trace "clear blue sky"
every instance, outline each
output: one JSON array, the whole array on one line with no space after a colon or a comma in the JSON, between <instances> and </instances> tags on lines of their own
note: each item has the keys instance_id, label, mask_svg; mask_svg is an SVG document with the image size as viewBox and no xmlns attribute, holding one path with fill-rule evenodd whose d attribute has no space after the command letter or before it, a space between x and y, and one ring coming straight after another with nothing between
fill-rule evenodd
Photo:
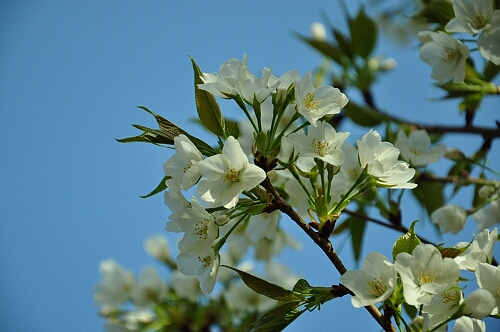
<instances>
[{"instance_id":1,"label":"clear blue sky","mask_svg":"<svg viewBox=\"0 0 500 332\"><path fill-rule=\"evenodd\" d=\"M144 105L188 130L197 128L189 119L195 116L192 69L188 56L195 58L203 71L216 71L222 62L232 57L241 58L245 52L248 56L250 69L257 73L265 66L271 66L278 75L289 69L297 69L302 75L317 65L322 58L294 37L292 31L308 34L311 22L321 20L323 10L338 26L344 26L336 1L217 1L89 1L1 1L0 6L0 147L2 161L0 165L0 331L10 332L31 331L102 331L103 319L97 316L98 307L93 303L92 290L99 280L98 267L100 260L113 257L123 266L138 273L142 267L153 262L143 251L143 242L149 235L163 232L168 213L161 196L143 200L138 196L148 193L163 176L161 165L170 156L167 150L144 144L119 144L114 139L136 135L132 123L154 126L154 119L134 106ZM420 121L462 123L453 102L444 105L429 103L424 97L437 97L441 92L431 86L430 67L419 61L416 44L403 50L385 42L377 52L398 59L399 65L377 89L379 104L393 112ZM357 315L363 317L359 330L378 330L366 312L352 310L348 298L326 304L321 312L305 313L288 331L305 331L314 326L316 331L331 331L333 324L340 330L358 322ZM289 228L309 251L286 254L283 260L292 264L293 271L301 274L313 285L324 286L339 282L337 275L319 251L290 224ZM392 243L399 234L388 232L380 242L380 228L370 226L372 240L365 248L363 257L374 249L389 254ZM477 121L491 125L493 101L490 97ZM407 223L422 216L420 210L409 208L404 215ZM460 146L469 153L480 141L467 138ZM221 106L228 116L235 110L234 104L222 102ZM445 238L450 244L471 238L465 235ZM358 138L364 133L357 128L351 137ZM475 229L474 221L469 220L471 230ZM491 164L499 166L498 157ZM428 223L423 229L432 231ZM349 257L349 249L341 253Z\"/></svg>"}]
</instances>

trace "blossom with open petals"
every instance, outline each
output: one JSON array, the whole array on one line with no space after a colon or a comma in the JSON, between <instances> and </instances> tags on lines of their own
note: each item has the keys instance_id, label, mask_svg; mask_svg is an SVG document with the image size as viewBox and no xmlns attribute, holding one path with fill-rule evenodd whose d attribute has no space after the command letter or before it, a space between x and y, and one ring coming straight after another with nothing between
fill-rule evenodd
<instances>
[{"instance_id":1,"label":"blossom with open petals","mask_svg":"<svg viewBox=\"0 0 500 332\"><path fill-rule=\"evenodd\" d=\"M396 285L397 272L395 267L383 254L376 252L372 252L366 257L362 263L362 270L349 270L341 276L340 281L356 295L351 298L353 306L358 308L386 300L393 292Z\"/></svg>"},{"instance_id":2,"label":"blossom with open petals","mask_svg":"<svg viewBox=\"0 0 500 332\"><path fill-rule=\"evenodd\" d=\"M220 264L220 259L219 254L215 252L212 248L195 248L193 250L182 252L177 256L177 265L180 272L187 275L193 275L197 276L200 283L200 287L205 294L211 293L214 287Z\"/></svg>"},{"instance_id":3,"label":"blossom with open petals","mask_svg":"<svg viewBox=\"0 0 500 332\"><path fill-rule=\"evenodd\" d=\"M424 43L420 49L420 58L433 67L433 69L431 77L441 82L449 78L454 77L453 82L458 83L464 81L465 75L465 63L470 54L469 48L463 44L463 43L442 31L435 32L427 31L423 31L418 34L419 40Z\"/></svg>"},{"instance_id":4,"label":"blossom with open petals","mask_svg":"<svg viewBox=\"0 0 500 332\"><path fill-rule=\"evenodd\" d=\"M465 32L474 35L486 29L490 26L490 20L492 19L494 10L491 0L452 0L453 8L456 16L446 24L445 29L449 32Z\"/></svg>"},{"instance_id":5,"label":"blossom with open petals","mask_svg":"<svg viewBox=\"0 0 500 332\"><path fill-rule=\"evenodd\" d=\"M233 58L223 63L219 68L219 73L203 73L201 77L203 84L198 84L198 88L209 92L217 96L228 99L233 98L241 94L242 84L248 77L250 73L247 68L247 58L244 54L243 61Z\"/></svg>"},{"instance_id":6,"label":"blossom with open petals","mask_svg":"<svg viewBox=\"0 0 500 332\"><path fill-rule=\"evenodd\" d=\"M94 291L94 300L98 303L102 305L102 310L105 312L118 309L122 303L126 302L130 297L131 293L135 287L135 278L131 272L122 268L114 259L107 259L109 260L101 261L99 267L99 271L103 278Z\"/></svg>"},{"instance_id":7,"label":"blossom with open petals","mask_svg":"<svg viewBox=\"0 0 500 332\"><path fill-rule=\"evenodd\" d=\"M430 302L434 294L438 294L454 285L460 277L460 269L457 263L451 258L443 258L440 252L435 246L428 244L419 244L414 250L412 255L405 252L397 254L395 264L403 282L404 296L407 303L411 305L418 305L425 304Z\"/></svg>"},{"instance_id":8,"label":"blossom with open petals","mask_svg":"<svg viewBox=\"0 0 500 332\"><path fill-rule=\"evenodd\" d=\"M412 131L408 137L402 129L398 133L395 145L400 151L403 158L408 161L414 166L422 166L439 161L443 156L446 151L446 145L443 143L431 148L431 140L426 130L420 130Z\"/></svg>"},{"instance_id":9,"label":"blossom with open petals","mask_svg":"<svg viewBox=\"0 0 500 332\"><path fill-rule=\"evenodd\" d=\"M372 129L368 133L363 136L361 140L357 140L360 165L363 169L367 169L368 174L374 178L379 186L394 188L407 188L412 189L418 185L407 182L413 178L415 173L414 169L409 167L407 163L402 161L398 161L398 157L400 152L398 148L388 142L382 142L380 134Z\"/></svg>"},{"instance_id":10,"label":"blossom with open petals","mask_svg":"<svg viewBox=\"0 0 500 332\"><path fill-rule=\"evenodd\" d=\"M486 325L484 321L472 318L470 318L466 316L462 316L456 320L455 325L452 331L453 332L485 332L486 330Z\"/></svg>"},{"instance_id":11,"label":"blossom with open petals","mask_svg":"<svg viewBox=\"0 0 500 332\"><path fill-rule=\"evenodd\" d=\"M216 217L205 210L196 199L195 197L192 197L191 202L191 208L187 210L189 217L183 220L182 229L185 233L178 245L180 252L188 251L199 248L207 248L211 247L218 236L218 226L216 223Z\"/></svg>"},{"instance_id":12,"label":"blossom with open petals","mask_svg":"<svg viewBox=\"0 0 500 332\"><path fill-rule=\"evenodd\" d=\"M465 269L473 271L476 269L478 263L486 263L492 261L494 246L497 241L498 231L497 227L491 231L488 229L483 230L482 232L475 237L472 243L464 242L458 243L455 247L462 248L467 246L467 249L460 255L454 258L459 265L461 269Z\"/></svg>"},{"instance_id":13,"label":"blossom with open petals","mask_svg":"<svg viewBox=\"0 0 500 332\"><path fill-rule=\"evenodd\" d=\"M463 295L461 290L457 286L453 286L452 288L446 289L439 293L433 296L431 300L427 303L423 305L422 311L428 314L426 323L427 323L429 329L433 328L449 318L450 317L457 312L463 300Z\"/></svg>"},{"instance_id":14,"label":"blossom with open petals","mask_svg":"<svg viewBox=\"0 0 500 332\"><path fill-rule=\"evenodd\" d=\"M266 172L259 167L249 163L248 158L241 148L239 143L234 137L230 136L225 143L221 153L207 158L198 163L199 169L203 178L198 185L197 189L201 199L228 208L232 208L237 204L240 194L245 190L251 190L262 182L266 177Z\"/></svg>"},{"instance_id":15,"label":"blossom with open petals","mask_svg":"<svg viewBox=\"0 0 500 332\"><path fill-rule=\"evenodd\" d=\"M495 266L485 263L478 263L477 268L475 272L477 280L478 285L482 288L487 290L494 296L496 303L497 310L500 310L500 266Z\"/></svg>"},{"instance_id":16,"label":"blossom with open petals","mask_svg":"<svg viewBox=\"0 0 500 332\"><path fill-rule=\"evenodd\" d=\"M308 131L307 135L299 132L290 134L287 139L292 143L298 154L302 157L309 157L321 159L327 163L336 166L341 166L345 159L344 153L341 148L343 143L350 134L346 132L336 132L332 125L326 122L321 122L315 127L310 127Z\"/></svg>"},{"instance_id":17,"label":"blossom with open petals","mask_svg":"<svg viewBox=\"0 0 500 332\"><path fill-rule=\"evenodd\" d=\"M473 214L473 217L478 224L477 231L481 231L487 228L489 228L499 223L500 223L500 200L494 200L492 203L482 208Z\"/></svg>"},{"instance_id":18,"label":"blossom with open petals","mask_svg":"<svg viewBox=\"0 0 500 332\"><path fill-rule=\"evenodd\" d=\"M174 138L175 154L173 155L164 163L163 168L165 175L172 177L166 180L167 186L175 190L187 190L193 186L197 182L201 175L198 169L198 162L203 160L203 156L193 143L185 135L181 134Z\"/></svg>"},{"instance_id":19,"label":"blossom with open petals","mask_svg":"<svg viewBox=\"0 0 500 332\"><path fill-rule=\"evenodd\" d=\"M303 116L315 127L318 120L327 115L333 115L339 113L342 108L348 103L348 99L339 89L328 86L320 86L317 88L314 87L310 71L300 80L295 83L295 89L296 107L297 111Z\"/></svg>"},{"instance_id":20,"label":"blossom with open petals","mask_svg":"<svg viewBox=\"0 0 500 332\"><path fill-rule=\"evenodd\" d=\"M133 290L131 294L131 298L135 305L142 308L161 302L165 297L166 285L160 277L157 271L154 267L150 266L143 269L140 276L136 286Z\"/></svg>"}]
</instances>

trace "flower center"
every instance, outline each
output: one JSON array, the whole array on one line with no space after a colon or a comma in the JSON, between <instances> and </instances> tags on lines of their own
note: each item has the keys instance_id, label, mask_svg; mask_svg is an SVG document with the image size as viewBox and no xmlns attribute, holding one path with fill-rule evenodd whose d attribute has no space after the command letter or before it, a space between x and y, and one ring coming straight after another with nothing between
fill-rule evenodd
<instances>
[{"instance_id":1,"label":"flower center","mask_svg":"<svg viewBox=\"0 0 500 332\"><path fill-rule=\"evenodd\" d=\"M192 163L190 163L186 164L187 165L183 168L183 172L186 173L188 169L189 171L190 167L191 169Z\"/></svg>"},{"instance_id":2,"label":"flower center","mask_svg":"<svg viewBox=\"0 0 500 332\"><path fill-rule=\"evenodd\" d=\"M448 49L446 50L445 51L443 55L442 53L443 58L443 61L448 64L453 64L459 56L459 53L456 52Z\"/></svg>"},{"instance_id":3,"label":"flower center","mask_svg":"<svg viewBox=\"0 0 500 332\"><path fill-rule=\"evenodd\" d=\"M207 256L203 257L199 256L198 257L199 262L203 264L205 268L206 267L209 267L211 265L212 261L212 257L211 256Z\"/></svg>"},{"instance_id":4,"label":"flower center","mask_svg":"<svg viewBox=\"0 0 500 332\"><path fill-rule=\"evenodd\" d=\"M225 182L229 182L229 184L232 184L239 181L239 174L237 170L233 168L229 168L224 170L224 175L222 176L222 180Z\"/></svg>"},{"instance_id":5,"label":"flower center","mask_svg":"<svg viewBox=\"0 0 500 332\"><path fill-rule=\"evenodd\" d=\"M423 151L417 148L409 148L410 152L415 155L418 156L424 153L423 152Z\"/></svg>"},{"instance_id":6,"label":"flower center","mask_svg":"<svg viewBox=\"0 0 500 332\"><path fill-rule=\"evenodd\" d=\"M435 278L431 273L431 271L427 270L421 271L423 272L418 273L418 278L420 282L421 285L434 282Z\"/></svg>"},{"instance_id":7,"label":"flower center","mask_svg":"<svg viewBox=\"0 0 500 332\"><path fill-rule=\"evenodd\" d=\"M377 278L373 278L373 280L368 282L369 288L369 292L374 295L376 296L380 296L384 294L385 290L384 284L383 284L381 280Z\"/></svg>"},{"instance_id":8,"label":"flower center","mask_svg":"<svg viewBox=\"0 0 500 332\"><path fill-rule=\"evenodd\" d=\"M449 303L453 303L458 304L460 300L458 297L456 292L450 291L443 291L441 295L441 301L446 304Z\"/></svg>"},{"instance_id":9,"label":"flower center","mask_svg":"<svg viewBox=\"0 0 500 332\"><path fill-rule=\"evenodd\" d=\"M478 11L477 16L472 19L472 23L475 27L476 29L480 29L484 28L487 22L487 21L482 12L480 11Z\"/></svg>"},{"instance_id":10,"label":"flower center","mask_svg":"<svg viewBox=\"0 0 500 332\"><path fill-rule=\"evenodd\" d=\"M208 223L206 223L202 221L196 223L194 228L195 234L197 234L201 240L206 240L208 237Z\"/></svg>"},{"instance_id":11,"label":"flower center","mask_svg":"<svg viewBox=\"0 0 500 332\"><path fill-rule=\"evenodd\" d=\"M303 99L303 102L306 108L309 109L318 109L320 105L320 103L318 99L314 99L314 96L309 91Z\"/></svg>"},{"instance_id":12,"label":"flower center","mask_svg":"<svg viewBox=\"0 0 500 332\"><path fill-rule=\"evenodd\" d=\"M316 153L322 157L324 157L330 144L330 142L320 140L315 138L312 143L313 144L313 148Z\"/></svg>"}]
</instances>

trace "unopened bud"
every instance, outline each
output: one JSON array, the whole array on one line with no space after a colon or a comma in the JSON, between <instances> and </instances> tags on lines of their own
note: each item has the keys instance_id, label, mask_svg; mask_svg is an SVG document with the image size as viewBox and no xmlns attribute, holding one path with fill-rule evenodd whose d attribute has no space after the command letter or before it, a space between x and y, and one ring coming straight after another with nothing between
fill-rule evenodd
<instances>
[{"instance_id":1,"label":"unopened bud","mask_svg":"<svg viewBox=\"0 0 500 332\"><path fill-rule=\"evenodd\" d=\"M325 27L322 23L318 22L313 22L311 26L311 32L313 39L320 41L325 41L326 39L326 31Z\"/></svg>"},{"instance_id":2,"label":"unopened bud","mask_svg":"<svg viewBox=\"0 0 500 332\"><path fill-rule=\"evenodd\" d=\"M460 161L464 159L465 157L464 153L457 148L447 148L446 153L445 151L444 157L450 160L455 161Z\"/></svg>"}]
</instances>

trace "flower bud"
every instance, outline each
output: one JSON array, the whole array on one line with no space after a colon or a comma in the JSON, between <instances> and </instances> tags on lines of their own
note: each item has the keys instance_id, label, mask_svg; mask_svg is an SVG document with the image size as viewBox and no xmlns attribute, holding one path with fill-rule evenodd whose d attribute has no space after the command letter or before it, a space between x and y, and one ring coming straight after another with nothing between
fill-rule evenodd
<instances>
[{"instance_id":1,"label":"flower bud","mask_svg":"<svg viewBox=\"0 0 500 332\"><path fill-rule=\"evenodd\" d=\"M492 310L496 307L496 301L493 295L487 290L483 288L479 288L473 292L464 300L463 304L462 313L473 318L481 319L491 314Z\"/></svg>"},{"instance_id":2,"label":"flower bud","mask_svg":"<svg viewBox=\"0 0 500 332\"><path fill-rule=\"evenodd\" d=\"M461 231L464 227L467 216L465 210L460 206L454 204L450 204L439 208L432 213L431 218L434 223L440 226L443 233L452 232L454 235Z\"/></svg>"},{"instance_id":3,"label":"flower bud","mask_svg":"<svg viewBox=\"0 0 500 332\"><path fill-rule=\"evenodd\" d=\"M326 31L325 27L322 23L318 22L313 22L311 26L311 32L313 39L320 41L325 41L326 39Z\"/></svg>"}]
</instances>

